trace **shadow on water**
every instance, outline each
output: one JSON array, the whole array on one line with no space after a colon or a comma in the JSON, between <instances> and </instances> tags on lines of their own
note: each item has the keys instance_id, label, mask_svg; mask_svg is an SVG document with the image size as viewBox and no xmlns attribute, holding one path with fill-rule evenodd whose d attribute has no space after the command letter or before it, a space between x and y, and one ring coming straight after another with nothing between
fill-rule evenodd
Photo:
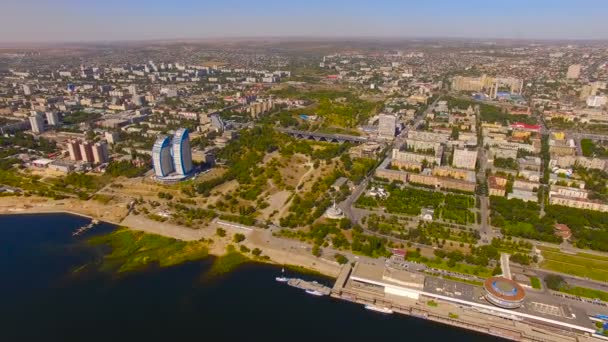
<instances>
[{"instance_id":1,"label":"shadow on water","mask_svg":"<svg viewBox=\"0 0 608 342\"><path fill-rule=\"evenodd\" d=\"M449 338L450 342L465 341L492 341L498 339L399 315L386 316L365 310L359 305L329 298L309 296L302 291L274 281L274 277L280 274L282 268L265 264L243 263L234 271L201 281L201 275L212 269L215 259L211 257L202 260L165 268L151 266L139 271L117 275L111 272L100 272L96 267L88 267L78 272L73 272L78 266L97 263L104 252L85 243L87 236L110 232L115 226L102 224L80 237L73 238L70 232L87 223L87 219L69 215L45 215L0 216L0 323L0 341L88 341L129 341L189 341L193 340L232 341L242 340L253 341L366 341L382 339L423 340L434 341ZM332 279L310 275L303 275L287 270L289 276L297 276L331 285Z\"/></svg>"}]
</instances>

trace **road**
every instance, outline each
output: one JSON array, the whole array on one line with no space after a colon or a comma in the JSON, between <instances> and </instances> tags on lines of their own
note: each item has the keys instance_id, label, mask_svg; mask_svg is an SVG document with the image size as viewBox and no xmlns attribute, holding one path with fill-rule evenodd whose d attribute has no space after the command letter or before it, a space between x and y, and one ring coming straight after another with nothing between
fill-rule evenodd
<instances>
[{"instance_id":1,"label":"road","mask_svg":"<svg viewBox=\"0 0 608 342\"><path fill-rule=\"evenodd\" d=\"M374 175L373 169L372 172L368 173L364 180L352 191L350 196L348 196L346 200L339 204L339 207L343 210L345 217L354 223L360 224L360 216L355 214L353 211L353 204L367 188L370 178ZM408 129L416 128L424 119L428 113L430 113L440 99L441 99L440 95L432 104L428 106L425 111L417 116L412 123L404 128L395 139L392 144L391 148L387 149L391 154L392 148L400 148L400 147L407 135Z\"/></svg>"},{"instance_id":2,"label":"road","mask_svg":"<svg viewBox=\"0 0 608 342\"><path fill-rule=\"evenodd\" d=\"M491 242L494 233L489 224L489 198L487 193L478 192L477 198L480 204L480 226L481 244L487 244ZM478 184L483 184L487 183L486 175L487 161L486 151L483 145L483 138L478 140L478 163L479 167L476 175ZM478 130L481 130L481 118L478 112L477 115Z\"/></svg>"},{"instance_id":3,"label":"road","mask_svg":"<svg viewBox=\"0 0 608 342\"><path fill-rule=\"evenodd\" d=\"M510 255L506 253L501 253L500 261L501 265L501 268L503 276L504 277L508 279L512 279L512 276L509 261Z\"/></svg>"}]
</instances>

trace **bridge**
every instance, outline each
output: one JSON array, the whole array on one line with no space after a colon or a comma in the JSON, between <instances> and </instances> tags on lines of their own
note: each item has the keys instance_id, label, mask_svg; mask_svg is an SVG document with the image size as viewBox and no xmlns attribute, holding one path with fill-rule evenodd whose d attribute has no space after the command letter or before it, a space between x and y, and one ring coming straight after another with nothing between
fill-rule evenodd
<instances>
[{"instance_id":1,"label":"bridge","mask_svg":"<svg viewBox=\"0 0 608 342\"><path fill-rule=\"evenodd\" d=\"M315 132L295 130L291 129L279 128L277 130L281 132L292 136L298 139L306 139L318 141L322 141L340 143L348 142L359 143L364 143L368 141L368 138L356 136L340 134L335 134Z\"/></svg>"}]
</instances>

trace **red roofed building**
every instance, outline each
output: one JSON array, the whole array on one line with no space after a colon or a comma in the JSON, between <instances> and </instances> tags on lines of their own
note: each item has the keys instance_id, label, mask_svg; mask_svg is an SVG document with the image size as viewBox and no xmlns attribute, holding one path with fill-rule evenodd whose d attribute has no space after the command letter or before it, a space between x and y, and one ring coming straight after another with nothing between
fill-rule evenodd
<instances>
[{"instance_id":1,"label":"red roofed building","mask_svg":"<svg viewBox=\"0 0 608 342\"><path fill-rule=\"evenodd\" d=\"M554 232L557 236L561 237L565 240L568 240L572 235L571 229L566 225L564 224L555 224L554 228Z\"/></svg>"},{"instance_id":2,"label":"red roofed building","mask_svg":"<svg viewBox=\"0 0 608 342\"><path fill-rule=\"evenodd\" d=\"M518 122L511 124L511 128L514 129L525 130L527 131L540 132L541 128L539 125L531 125L519 122Z\"/></svg>"},{"instance_id":3,"label":"red roofed building","mask_svg":"<svg viewBox=\"0 0 608 342\"><path fill-rule=\"evenodd\" d=\"M401 259L405 259L406 255L407 255L407 251L406 250L398 249L392 249L392 253L394 257L395 256Z\"/></svg>"}]
</instances>

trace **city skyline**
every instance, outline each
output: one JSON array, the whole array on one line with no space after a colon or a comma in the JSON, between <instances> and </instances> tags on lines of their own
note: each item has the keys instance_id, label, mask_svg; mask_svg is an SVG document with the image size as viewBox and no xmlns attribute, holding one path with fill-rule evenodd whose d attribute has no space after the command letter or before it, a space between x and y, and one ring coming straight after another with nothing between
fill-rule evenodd
<instances>
[{"instance_id":1,"label":"city skyline","mask_svg":"<svg viewBox=\"0 0 608 342\"><path fill-rule=\"evenodd\" d=\"M50 3L36 0L20 1L8 0L0 16L0 43L98 41L157 40L255 37L329 37L454 38L510 39L608 39L608 23L602 16L608 9L608 3L600 1L586 2L584 6L568 1L536 1L532 3L520 0L503 3L489 3L476 0L463 2L439 0L430 2L366 1L351 2L342 0L325 2L315 0L304 3L292 3L269 0L252 3L241 0L235 0L209 4L188 0L170 2L152 1L111 1L84 3L71 0L61 0Z\"/></svg>"}]
</instances>

